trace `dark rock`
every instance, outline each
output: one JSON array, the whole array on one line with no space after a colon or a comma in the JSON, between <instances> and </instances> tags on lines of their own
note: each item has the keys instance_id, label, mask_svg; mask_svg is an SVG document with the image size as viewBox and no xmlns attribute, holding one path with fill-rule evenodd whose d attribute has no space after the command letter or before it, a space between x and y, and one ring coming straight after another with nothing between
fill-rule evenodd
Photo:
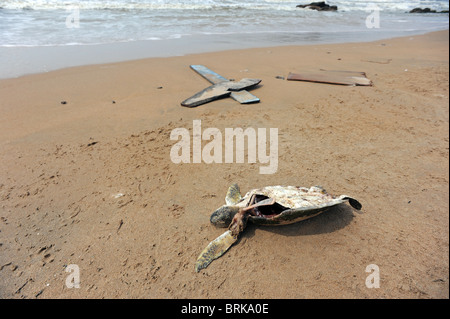
<instances>
[{"instance_id":1,"label":"dark rock","mask_svg":"<svg viewBox=\"0 0 450 319\"><path fill-rule=\"evenodd\" d=\"M322 11L337 11L338 9L338 7L333 5L334 6L331 6L327 4L323 1L319 2L313 2L309 4L303 5L298 5L295 7L302 8L308 8L313 10Z\"/></svg>"},{"instance_id":2,"label":"dark rock","mask_svg":"<svg viewBox=\"0 0 450 319\"><path fill-rule=\"evenodd\" d=\"M429 9L431 8L416 8L412 9L409 13L436 13L436 11L434 10Z\"/></svg>"}]
</instances>

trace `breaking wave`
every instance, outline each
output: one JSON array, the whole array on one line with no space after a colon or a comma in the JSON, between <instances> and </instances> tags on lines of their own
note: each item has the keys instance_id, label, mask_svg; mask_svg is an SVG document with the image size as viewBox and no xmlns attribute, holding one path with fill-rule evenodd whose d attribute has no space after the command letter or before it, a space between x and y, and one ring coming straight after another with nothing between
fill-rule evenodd
<instances>
[{"instance_id":1,"label":"breaking wave","mask_svg":"<svg viewBox=\"0 0 450 319\"><path fill-rule=\"evenodd\" d=\"M265 0L248 1L230 0L226 1L220 0L184 0L180 1L172 0L161 1L149 0L134 1L116 0L103 1L95 0L81 0L77 1L65 0L6 0L1 2L1 8L6 9L39 10L53 10L55 9L64 10L71 7L75 7L86 10L221 10L232 10L236 9L259 10L300 10L295 8L297 4L306 4L313 1L300 0L296 1L290 0L281 0L277 1ZM365 10L376 5L380 10L405 12L417 7L427 7L438 11L449 10L449 2L442 0L413 0L405 1L383 0L336 0L334 1L327 1L328 4L338 6L339 10L346 11L358 11Z\"/></svg>"}]
</instances>

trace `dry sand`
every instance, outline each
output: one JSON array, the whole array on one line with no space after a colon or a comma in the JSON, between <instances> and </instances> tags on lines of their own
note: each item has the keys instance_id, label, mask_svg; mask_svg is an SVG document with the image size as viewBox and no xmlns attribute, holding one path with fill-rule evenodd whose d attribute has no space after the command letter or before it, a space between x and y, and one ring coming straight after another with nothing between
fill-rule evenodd
<instances>
[{"instance_id":1,"label":"dry sand","mask_svg":"<svg viewBox=\"0 0 450 319\"><path fill-rule=\"evenodd\" d=\"M366 43L261 48L79 67L0 81L0 166L0 298L449 298L449 95L448 30L424 35ZM209 214L222 204L228 185L239 182L242 192L267 185L322 185L331 193L352 195L363 204L362 213L356 213L347 204L305 222L281 227L257 227L249 225L238 244L200 273L194 273L195 260L204 247L224 231L209 224ZM202 128L279 128L279 171L270 175L259 174L260 164L173 164L169 153L175 142L170 140L170 132L177 127L192 129L194 119L202 120ZM189 64L202 64L229 78L261 78L261 85L252 92L262 100L259 104L242 105L228 98L190 109L181 107L180 102L209 84L189 68ZM304 70L321 69L364 71L374 83L374 87L352 87L289 81L277 77ZM74 263L80 268L80 288L67 289L65 268ZM376 264L380 271L380 288L366 288L366 266Z\"/></svg>"}]
</instances>

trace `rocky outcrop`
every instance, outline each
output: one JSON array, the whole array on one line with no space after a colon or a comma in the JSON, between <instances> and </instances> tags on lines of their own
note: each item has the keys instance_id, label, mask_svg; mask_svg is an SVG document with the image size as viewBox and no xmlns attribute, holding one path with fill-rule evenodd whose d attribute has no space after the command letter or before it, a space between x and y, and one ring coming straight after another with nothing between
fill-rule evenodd
<instances>
[{"instance_id":1,"label":"rocky outcrop","mask_svg":"<svg viewBox=\"0 0 450 319\"><path fill-rule=\"evenodd\" d=\"M408 13L449 13L449 11L447 10L438 12L438 11L430 9L431 8L414 8Z\"/></svg>"},{"instance_id":2,"label":"rocky outcrop","mask_svg":"<svg viewBox=\"0 0 450 319\"><path fill-rule=\"evenodd\" d=\"M320 2L313 2L309 4L303 5L298 5L295 7L302 8L308 8L313 10L322 11L337 11L339 7L335 6L331 6L327 4L323 1Z\"/></svg>"}]
</instances>

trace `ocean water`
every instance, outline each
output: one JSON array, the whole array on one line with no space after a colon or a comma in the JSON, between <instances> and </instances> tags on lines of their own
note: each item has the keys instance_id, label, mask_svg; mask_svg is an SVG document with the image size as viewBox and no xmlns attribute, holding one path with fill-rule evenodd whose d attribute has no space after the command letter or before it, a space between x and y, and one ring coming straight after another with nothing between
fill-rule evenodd
<instances>
[{"instance_id":1,"label":"ocean water","mask_svg":"<svg viewBox=\"0 0 450 319\"><path fill-rule=\"evenodd\" d=\"M0 78L15 76L75 65L118 61L131 59L263 46L361 41L368 41L391 37L448 29L448 14L409 14L410 10L416 7L428 7L436 11L449 10L449 1L433 0L396 1L390 0L345 0L327 1L328 5L338 5L338 12L320 12L308 9L295 8L299 4L306 4L312 2L301 0L256 0L252 1L230 0L142 0L138 1L112 0L80 0L76 1L60 0L2 0L0 4Z\"/></svg>"}]
</instances>

